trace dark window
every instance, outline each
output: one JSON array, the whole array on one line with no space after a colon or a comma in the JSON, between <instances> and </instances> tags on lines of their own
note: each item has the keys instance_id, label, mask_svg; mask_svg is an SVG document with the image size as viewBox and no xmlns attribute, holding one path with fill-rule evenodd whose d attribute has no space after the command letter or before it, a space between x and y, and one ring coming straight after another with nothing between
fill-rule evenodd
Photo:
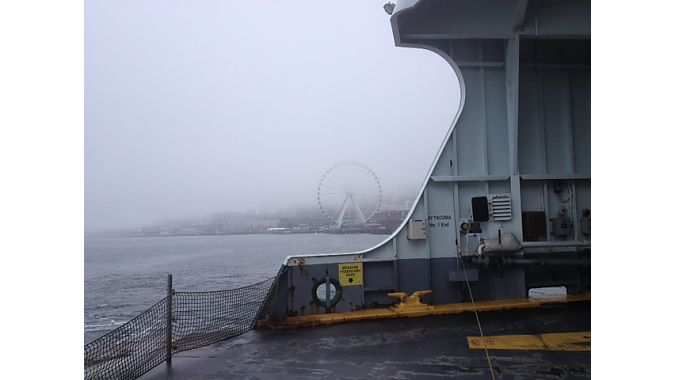
<instances>
[{"instance_id":1,"label":"dark window","mask_svg":"<svg viewBox=\"0 0 676 380\"><path fill-rule=\"evenodd\" d=\"M477 222L481 222L488 221L489 219L488 201L487 197L484 196L480 197L474 197L471 199L473 220Z\"/></svg>"},{"instance_id":2,"label":"dark window","mask_svg":"<svg viewBox=\"0 0 676 380\"><path fill-rule=\"evenodd\" d=\"M546 232L547 226L546 216L544 211L531 212L522 212L522 217L523 237L524 241L543 241L547 240Z\"/></svg>"}]
</instances>

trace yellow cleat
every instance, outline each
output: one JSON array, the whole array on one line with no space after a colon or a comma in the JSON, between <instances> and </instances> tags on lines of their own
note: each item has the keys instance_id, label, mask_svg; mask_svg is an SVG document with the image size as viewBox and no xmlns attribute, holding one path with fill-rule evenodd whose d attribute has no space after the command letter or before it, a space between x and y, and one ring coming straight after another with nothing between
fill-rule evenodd
<instances>
[{"instance_id":1,"label":"yellow cleat","mask_svg":"<svg viewBox=\"0 0 676 380\"><path fill-rule=\"evenodd\" d=\"M392 310L397 311L405 311L427 309L432 309L433 306L421 302L421 298L428 295L432 294L432 290L421 290L415 292L408 297L405 292L400 292L388 293L388 297L398 298L400 302L396 305L391 308Z\"/></svg>"}]
</instances>

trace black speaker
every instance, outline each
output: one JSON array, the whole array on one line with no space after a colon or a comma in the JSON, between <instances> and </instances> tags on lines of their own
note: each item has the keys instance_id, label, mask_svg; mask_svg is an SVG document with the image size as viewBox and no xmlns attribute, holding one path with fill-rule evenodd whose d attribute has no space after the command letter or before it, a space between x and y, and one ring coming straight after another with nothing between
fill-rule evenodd
<instances>
[{"instance_id":1,"label":"black speaker","mask_svg":"<svg viewBox=\"0 0 676 380\"><path fill-rule=\"evenodd\" d=\"M480 197L474 197L471 199L472 211L473 220L477 222L484 222L489 220L488 200L486 196Z\"/></svg>"}]
</instances>

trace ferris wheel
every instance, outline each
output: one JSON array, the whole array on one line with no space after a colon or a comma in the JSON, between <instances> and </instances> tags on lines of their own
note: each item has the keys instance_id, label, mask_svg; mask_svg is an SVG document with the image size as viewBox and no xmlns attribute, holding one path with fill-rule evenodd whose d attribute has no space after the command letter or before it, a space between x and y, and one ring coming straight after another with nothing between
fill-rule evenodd
<instances>
[{"instance_id":1,"label":"ferris wheel","mask_svg":"<svg viewBox=\"0 0 676 380\"><path fill-rule=\"evenodd\" d=\"M365 225L381 207L382 201L382 190L379 179L373 171L365 165L357 162L347 161L332 165L321 177L317 191L317 201L322 212L339 228L344 225Z\"/></svg>"}]
</instances>

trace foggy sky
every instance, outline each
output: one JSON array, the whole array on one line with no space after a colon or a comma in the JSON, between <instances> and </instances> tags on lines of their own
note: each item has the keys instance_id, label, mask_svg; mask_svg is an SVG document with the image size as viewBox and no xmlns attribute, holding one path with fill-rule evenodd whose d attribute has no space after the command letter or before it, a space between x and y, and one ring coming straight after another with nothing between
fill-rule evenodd
<instances>
[{"instance_id":1,"label":"foggy sky","mask_svg":"<svg viewBox=\"0 0 676 380\"><path fill-rule=\"evenodd\" d=\"M453 118L459 97L458 82L447 63L434 53L425 50L395 47L388 15L381 8L386 1L251 1L212 0L188 1L89 0L85 2L85 229L90 230L142 226L173 218L202 216L221 211L272 210L316 203L316 187L324 171L333 164L345 160L359 161L370 167L380 178L385 198L400 190L417 192Z\"/></svg>"}]
</instances>

